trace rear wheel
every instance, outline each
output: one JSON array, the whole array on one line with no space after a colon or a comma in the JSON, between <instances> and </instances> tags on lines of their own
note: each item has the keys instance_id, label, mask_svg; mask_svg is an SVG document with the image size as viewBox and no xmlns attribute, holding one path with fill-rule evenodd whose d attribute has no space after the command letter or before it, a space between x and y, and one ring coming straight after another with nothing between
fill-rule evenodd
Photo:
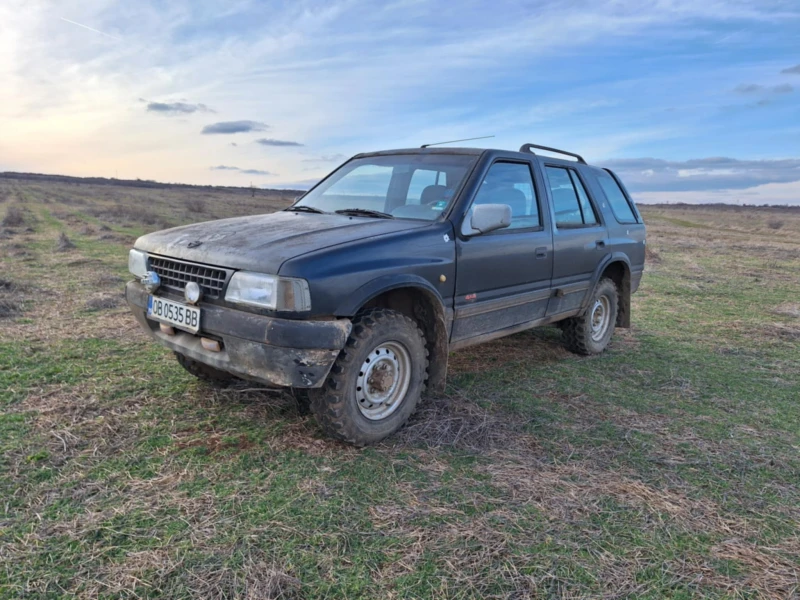
<instances>
[{"instance_id":1,"label":"rear wheel","mask_svg":"<svg viewBox=\"0 0 800 600\"><path fill-rule=\"evenodd\" d=\"M566 346L570 351L584 355L599 354L606 349L613 335L617 318L618 306L618 291L615 283L611 279L605 278L600 281L596 287L588 309L585 314L567 319L563 321L562 329Z\"/></svg>"},{"instance_id":2,"label":"rear wheel","mask_svg":"<svg viewBox=\"0 0 800 600\"><path fill-rule=\"evenodd\" d=\"M182 354L175 352L175 356L178 362L186 371L203 381L217 387L225 387L236 381L236 377L226 372L207 365L190 358Z\"/></svg>"},{"instance_id":3,"label":"rear wheel","mask_svg":"<svg viewBox=\"0 0 800 600\"><path fill-rule=\"evenodd\" d=\"M425 388L428 362L424 336L416 322L401 313L386 309L373 309L354 318L352 332L322 388L310 390L312 411L323 430L331 436L358 446L362 446L379 442L399 429L414 411Z\"/></svg>"}]
</instances>

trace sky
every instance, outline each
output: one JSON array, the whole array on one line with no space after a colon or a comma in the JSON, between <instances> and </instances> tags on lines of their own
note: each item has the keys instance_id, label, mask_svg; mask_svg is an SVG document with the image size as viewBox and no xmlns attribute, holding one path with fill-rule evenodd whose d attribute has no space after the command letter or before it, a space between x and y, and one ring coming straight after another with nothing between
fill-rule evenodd
<instances>
[{"instance_id":1,"label":"sky","mask_svg":"<svg viewBox=\"0 0 800 600\"><path fill-rule=\"evenodd\" d=\"M469 137L495 135L466 145L516 149L525 141L564 148L584 155L589 161L616 169L639 202L707 202L800 204L800 0L459 0L328 0L220 1L158 0L4 0L0 6L0 171L22 171L202 184L304 188L356 153Z\"/></svg>"}]
</instances>

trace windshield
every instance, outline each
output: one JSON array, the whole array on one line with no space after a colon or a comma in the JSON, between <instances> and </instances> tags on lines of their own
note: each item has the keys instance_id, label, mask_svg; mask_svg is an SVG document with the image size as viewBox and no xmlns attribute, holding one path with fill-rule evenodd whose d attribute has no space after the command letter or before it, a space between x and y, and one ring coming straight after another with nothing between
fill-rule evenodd
<instances>
[{"instance_id":1,"label":"windshield","mask_svg":"<svg viewBox=\"0 0 800 600\"><path fill-rule=\"evenodd\" d=\"M478 156L439 154L399 154L395 155L361 158L350 161L302 198L294 207L304 206L327 212L343 211L366 216L388 216L413 219L434 220L448 207L460 185L476 160Z\"/></svg>"}]
</instances>

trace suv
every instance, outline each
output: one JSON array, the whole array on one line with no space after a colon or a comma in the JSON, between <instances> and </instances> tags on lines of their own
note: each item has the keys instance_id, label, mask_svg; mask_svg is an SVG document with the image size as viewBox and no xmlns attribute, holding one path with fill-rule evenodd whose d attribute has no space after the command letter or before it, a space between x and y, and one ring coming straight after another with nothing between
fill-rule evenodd
<instances>
[{"instance_id":1,"label":"suv","mask_svg":"<svg viewBox=\"0 0 800 600\"><path fill-rule=\"evenodd\" d=\"M129 256L129 269L136 279L127 284L125 298L144 331L174 352L179 363L195 376L221 385L237 377L282 387L307 389L313 414L326 433L355 445L375 444L405 424L425 391L443 392L449 352L542 325L558 323L568 349L587 356L605 350L616 327L630 326L631 295L638 288L644 266L646 230L640 215L620 179L609 170L590 166L579 155L525 143L518 152L490 149L426 147L361 154L351 158L282 212L193 224L140 236ZM572 157L568 161L534 153L533 148Z\"/></svg>"}]
</instances>

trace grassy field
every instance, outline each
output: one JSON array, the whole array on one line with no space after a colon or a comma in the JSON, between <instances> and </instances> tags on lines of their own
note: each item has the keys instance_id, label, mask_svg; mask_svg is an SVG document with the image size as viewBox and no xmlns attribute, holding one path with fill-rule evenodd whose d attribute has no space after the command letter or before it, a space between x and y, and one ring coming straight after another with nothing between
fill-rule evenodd
<instances>
[{"instance_id":1,"label":"grassy field","mask_svg":"<svg viewBox=\"0 0 800 600\"><path fill-rule=\"evenodd\" d=\"M221 392L191 379L168 352L147 340L123 305L127 251L136 235L168 225L280 208L290 197L195 190L142 190L122 187L0 181L0 405L0 598L431 598L798 598L800 586L800 211L770 209L644 208L649 230L649 262L641 290L634 298L633 329L618 332L608 353L583 359L561 349L557 328L543 328L453 354L447 394L426 402L404 432L376 447L359 450L325 439L289 395L249 386Z\"/></svg>"}]
</instances>

